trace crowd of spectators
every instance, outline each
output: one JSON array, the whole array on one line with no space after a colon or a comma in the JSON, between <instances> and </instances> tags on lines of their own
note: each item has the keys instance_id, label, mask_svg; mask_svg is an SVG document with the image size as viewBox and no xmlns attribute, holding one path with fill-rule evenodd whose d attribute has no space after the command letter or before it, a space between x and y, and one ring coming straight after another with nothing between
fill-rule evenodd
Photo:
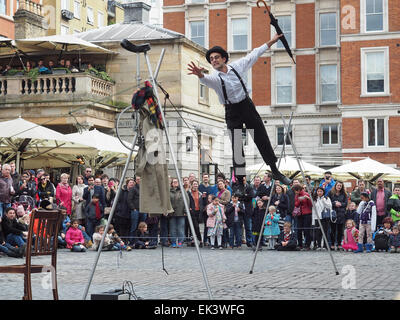
<instances>
[{"instance_id":1,"label":"crowd of spectators","mask_svg":"<svg viewBox=\"0 0 400 320\"><path fill-rule=\"evenodd\" d=\"M25 69L21 66L13 67L9 64L4 66L0 65L0 74L4 76L13 75L12 70L17 71L28 73L32 70L37 70L39 74L53 74L56 69L60 69L67 70L72 73L84 72L94 70L96 70L91 63L84 63L80 65L78 58L70 59L66 59L62 58L58 60L51 59L47 60L41 59L37 61L30 60L26 61L25 65Z\"/></svg>"},{"instance_id":2,"label":"crowd of spectators","mask_svg":"<svg viewBox=\"0 0 400 320\"><path fill-rule=\"evenodd\" d=\"M378 178L374 186L367 190L365 181L360 180L352 192L347 194L343 182L334 180L330 172L326 172L322 180L314 181L307 175L305 183L295 178L289 187L272 180L272 174L266 173L263 177L257 176L250 183L245 180L244 194L236 183L232 183L222 174L217 175L215 184L211 186L209 174L203 173L201 183L193 173L183 178L181 191L178 179L171 177L170 196L173 212L148 215L140 210L140 177L129 178L124 181L111 223L102 248L99 248L120 181L104 174L94 176L91 168L86 168L83 175L79 175L71 185L70 175L63 173L55 184L50 179L50 175L43 170L27 170L20 174L16 172L14 163L2 165L0 181L0 252L12 257L22 257L28 233L29 215L34 208L60 208L65 215L58 237L60 247L76 252L91 250L112 250L155 249L158 245L181 249L184 245L193 246L196 237L200 246L212 249L241 249L244 245L253 250L266 248L271 250L292 251L326 250L329 246L330 250L362 252L381 251L400 252L400 187L394 187L393 193L385 188L383 178ZM189 206L195 234L192 234L184 204L184 197Z\"/></svg>"}]
</instances>

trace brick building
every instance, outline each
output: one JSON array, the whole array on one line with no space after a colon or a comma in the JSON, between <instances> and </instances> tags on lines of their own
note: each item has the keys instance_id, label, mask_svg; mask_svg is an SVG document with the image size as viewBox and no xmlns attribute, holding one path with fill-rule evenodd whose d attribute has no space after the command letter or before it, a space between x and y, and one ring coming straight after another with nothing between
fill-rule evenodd
<instances>
[{"instance_id":1,"label":"brick building","mask_svg":"<svg viewBox=\"0 0 400 320\"><path fill-rule=\"evenodd\" d=\"M378 161L400 167L400 62L398 58L400 51L400 2L395 0L377 0L373 1L343 0L341 4L342 19L341 32L341 44L342 104L340 108L342 115L343 156L369 156Z\"/></svg>"},{"instance_id":2,"label":"brick building","mask_svg":"<svg viewBox=\"0 0 400 320\"><path fill-rule=\"evenodd\" d=\"M15 38L15 27L14 29L15 24L14 15L16 11L20 8L22 8L31 13L37 15L42 15L42 6L40 0L0 0L0 36L1 36L13 39Z\"/></svg>"},{"instance_id":3,"label":"brick building","mask_svg":"<svg viewBox=\"0 0 400 320\"><path fill-rule=\"evenodd\" d=\"M247 76L248 85L252 88L252 98L265 123L272 145L276 147L276 154L279 156L284 137L282 115L287 119L293 111L292 138L298 152L307 161L326 168L342 164L341 112L339 108L341 103L340 66L341 62L339 24L340 3L336 0L276 0L268 3L270 11L275 15L289 42L296 61L294 65L280 43L262 55ZM271 38L275 31L269 24L269 19L265 8L258 8L255 1L181 0L164 0L164 27L184 34L193 41L207 48L217 45L227 48L232 61L245 55ZM249 162L262 162L255 149L253 154L246 152ZM286 149L288 155L294 155L290 145Z\"/></svg>"}]
</instances>

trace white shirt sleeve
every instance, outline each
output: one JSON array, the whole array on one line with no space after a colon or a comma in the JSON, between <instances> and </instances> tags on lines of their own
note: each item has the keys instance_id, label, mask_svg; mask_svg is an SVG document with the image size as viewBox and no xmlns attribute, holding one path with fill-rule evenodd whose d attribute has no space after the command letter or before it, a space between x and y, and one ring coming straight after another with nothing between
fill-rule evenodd
<instances>
[{"instance_id":1,"label":"white shirt sleeve","mask_svg":"<svg viewBox=\"0 0 400 320\"><path fill-rule=\"evenodd\" d=\"M239 69L238 72L240 73L244 73L251 68L263 53L268 49L270 48L268 46L265 42L263 45L259 47L254 49L246 56L232 63L234 67Z\"/></svg>"}]
</instances>

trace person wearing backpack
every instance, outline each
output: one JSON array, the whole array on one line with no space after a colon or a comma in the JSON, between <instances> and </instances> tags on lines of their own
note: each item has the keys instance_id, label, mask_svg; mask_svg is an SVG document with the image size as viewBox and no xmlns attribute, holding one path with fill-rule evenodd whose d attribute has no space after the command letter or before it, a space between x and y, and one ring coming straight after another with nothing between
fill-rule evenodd
<instances>
[{"instance_id":1,"label":"person wearing backpack","mask_svg":"<svg viewBox=\"0 0 400 320\"><path fill-rule=\"evenodd\" d=\"M380 226L378 230L373 234L373 238L375 246L375 251L384 251L388 252L389 248L389 238L392 233L393 221L391 217L385 217L383 221L383 226Z\"/></svg>"},{"instance_id":2,"label":"person wearing backpack","mask_svg":"<svg viewBox=\"0 0 400 320\"><path fill-rule=\"evenodd\" d=\"M363 240L365 232L367 236L366 251L367 253L371 253L373 245L372 240L372 230L375 230L376 224L377 214L376 207L374 201L370 200L369 194L364 191L361 195L361 201L357 210L359 217L359 229L358 248L355 253L363 252Z\"/></svg>"}]
</instances>

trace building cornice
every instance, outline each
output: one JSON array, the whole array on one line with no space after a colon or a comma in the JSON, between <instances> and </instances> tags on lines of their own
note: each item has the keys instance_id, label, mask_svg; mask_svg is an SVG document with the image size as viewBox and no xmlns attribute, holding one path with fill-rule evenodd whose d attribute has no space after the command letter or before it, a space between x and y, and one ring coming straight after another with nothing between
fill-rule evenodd
<instances>
[{"instance_id":1,"label":"building cornice","mask_svg":"<svg viewBox=\"0 0 400 320\"><path fill-rule=\"evenodd\" d=\"M347 34L343 34L340 36L341 42L350 42L369 41L390 40L400 39L400 32L380 32L378 33L373 33Z\"/></svg>"}]
</instances>

